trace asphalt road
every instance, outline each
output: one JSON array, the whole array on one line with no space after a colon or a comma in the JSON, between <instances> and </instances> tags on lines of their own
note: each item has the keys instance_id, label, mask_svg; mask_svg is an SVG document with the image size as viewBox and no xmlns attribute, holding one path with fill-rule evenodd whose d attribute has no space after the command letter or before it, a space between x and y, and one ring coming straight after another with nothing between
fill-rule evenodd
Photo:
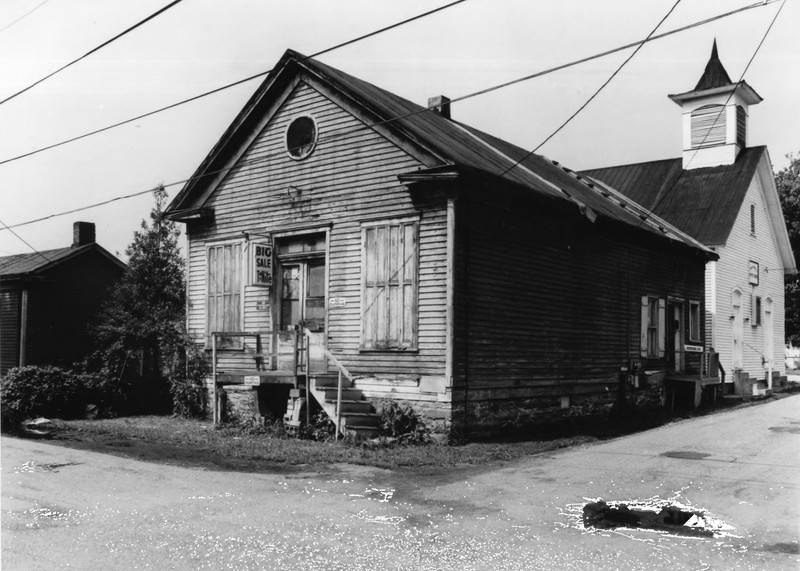
<instances>
[{"instance_id":1,"label":"asphalt road","mask_svg":"<svg viewBox=\"0 0 800 571\"><path fill-rule=\"evenodd\" d=\"M493 467L401 472L337 465L320 472L231 473L141 462L25 440L2 437L2 571L25 569L453 569L461 571L476 569L800 569L800 395L748 408L680 422L640 434L525 459ZM584 503L600 498L656 508L668 504L702 511L707 528L715 535L700 537L645 530L584 528L581 516Z\"/></svg>"}]
</instances>

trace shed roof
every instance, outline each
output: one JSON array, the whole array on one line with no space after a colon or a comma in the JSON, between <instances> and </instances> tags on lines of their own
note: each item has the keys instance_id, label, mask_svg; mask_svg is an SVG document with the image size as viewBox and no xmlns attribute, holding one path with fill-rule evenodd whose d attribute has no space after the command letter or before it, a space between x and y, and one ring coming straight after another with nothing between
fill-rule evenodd
<instances>
[{"instance_id":1,"label":"shed roof","mask_svg":"<svg viewBox=\"0 0 800 571\"><path fill-rule=\"evenodd\" d=\"M708 256L715 257L713 253L698 242L621 194L594 184L555 162L461 123L448 119L438 113L292 50L288 50L192 177L168 207L167 215L180 220L182 213L200 211L213 190L203 175L221 167L220 159L233 154L229 144L236 140L238 127L247 122L247 115L257 112L260 100L269 98L270 88L284 72L308 74L335 89L353 103L376 117L373 127L384 126L418 145L437 158L442 166L450 165L484 173L524 187L541 196L575 204L577 212L593 220L599 217L653 234L704 251Z\"/></svg>"},{"instance_id":2,"label":"shed roof","mask_svg":"<svg viewBox=\"0 0 800 571\"><path fill-rule=\"evenodd\" d=\"M746 148L731 165L683 170L681 158L670 159L587 170L581 173L610 185L657 215L664 218L678 228L707 245L720 245L726 242L756 171L759 163L766 152L766 146Z\"/></svg>"}]
</instances>

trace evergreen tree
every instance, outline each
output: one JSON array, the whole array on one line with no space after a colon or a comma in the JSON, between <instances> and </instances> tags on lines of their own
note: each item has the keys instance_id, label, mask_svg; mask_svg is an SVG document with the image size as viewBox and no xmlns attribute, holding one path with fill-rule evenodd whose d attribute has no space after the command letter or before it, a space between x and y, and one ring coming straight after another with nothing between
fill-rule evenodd
<instances>
[{"instance_id":1,"label":"evergreen tree","mask_svg":"<svg viewBox=\"0 0 800 571\"><path fill-rule=\"evenodd\" d=\"M150 412L163 411L169 409L169 362L183 337L185 306L184 262L179 249L180 231L176 223L162 217L168 196L162 185L154 190L155 204L150 214L150 221L143 220L126 251L128 258L127 270L104 307L95 330L102 363L111 376L133 382L133 405L136 412Z\"/></svg>"},{"instance_id":2,"label":"evergreen tree","mask_svg":"<svg viewBox=\"0 0 800 571\"><path fill-rule=\"evenodd\" d=\"M789 166L779 171L775 179L792 248L796 261L800 262L800 157L790 154L786 156L790 161ZM786 326L787 341L800 346L800 275L788 275L785 282Z\"/></svg>"}]
</instances>

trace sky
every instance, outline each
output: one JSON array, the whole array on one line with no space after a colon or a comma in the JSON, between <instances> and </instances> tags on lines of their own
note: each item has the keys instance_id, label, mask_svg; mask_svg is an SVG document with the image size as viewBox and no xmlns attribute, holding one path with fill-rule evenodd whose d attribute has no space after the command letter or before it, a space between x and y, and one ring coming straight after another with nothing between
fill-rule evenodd
<instances>
[{"instance_id":1,"label":"sky","mask_svg":"<svg viewBox=\"0 0 800 571\"><path fill-rule=\"evenodd\" d=\"M449 3L445 0L230 0L186 0L77 63L0 106L0 256L70 246L74 221L95 222L98 243L125 260L125 249L154 204L151 193L12 229L4 228L164 185L174 198L261 82L262 78L84 139L4 163L8 159L135 117L271 69L288 47L308 55ZM788 166L787 153L800 154L800 0L788 0L759 50L758 46L781 5L779 1L646 43L589 105L537 152L576 170L681 156L680 108L666 96L691 90L701 75L716 39L721 60L734 82L742 76L765 100L750 109L749 146L767 145L775 171ZM318 60L423 105L436 94L455 98L644 39L675 4L675 0L558 0L468 0L438 13L320 56ZM168 4L170 0L1 0L0 9L0 101L95 48ZM528 149L537 147L587 100L633 52L633 48L452 104L453 118ZM682 0L655 33L665 32L751 4L756 0Z\"/></svg>"}]
</instances>

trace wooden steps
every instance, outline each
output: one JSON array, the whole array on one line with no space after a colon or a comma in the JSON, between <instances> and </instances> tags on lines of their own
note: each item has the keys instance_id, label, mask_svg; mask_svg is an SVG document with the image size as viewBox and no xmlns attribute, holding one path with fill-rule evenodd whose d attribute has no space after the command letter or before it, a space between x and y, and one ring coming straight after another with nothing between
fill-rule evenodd
<instances>
[{"instance_id":1,"label":"wooden steps","mask_svg":"<svg viewBox=\"0 0 800 571\"><path fill-rule=\"evenodd\" d=\"M351 382L346 378L342 378L341 409L341 432L357 439L368 439L378 436L380 427L380 417L375 411L371 403L365 399L361 390L352 386ZM335 424L337 418L338 374L318 374L310 373L309 391Z\"/></svg>"}]
</instances>

